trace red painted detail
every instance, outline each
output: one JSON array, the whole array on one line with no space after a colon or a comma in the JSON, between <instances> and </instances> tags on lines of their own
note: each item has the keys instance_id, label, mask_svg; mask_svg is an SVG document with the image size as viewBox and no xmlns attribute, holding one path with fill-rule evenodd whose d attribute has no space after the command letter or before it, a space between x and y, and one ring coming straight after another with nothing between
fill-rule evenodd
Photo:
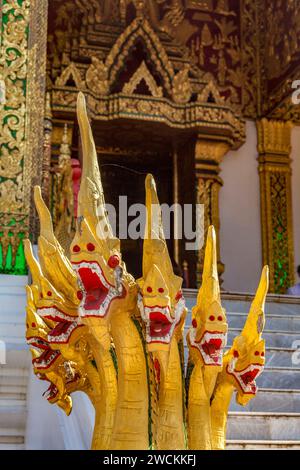
<instances>
[{"instance_id":1,"label":"red painted detail","mask_svg":"<svg viewBox=\"0 0 300 470\"><path fill-rule=\"evenodd\" d=\"M80 250L80 246L78 245L74 245L73 250L73 252L78 253Z\"/></svg>"},{"instance_id":2,"label":"red painted detail","mask_svg":"<svg viewBox=\"0 0 300 470\"><path fill-rule=\"evenodd\" d=\"M163 288L159 288L158 291L160 293L164 293L164 289Z\"/></svg>"},{"instance_id":3,"label":"red painted detail","mask_svg":"<svg viewBox=\"0 0 300 470\"><path fill-rule=\"evenodd\" d=\"M154 366L156 373L156 375L158 383L160 383L160 365L158 359L156 358L154 362Z\"/></svg>"},{"instance_id":4,"label":"red painted detail","mask_svg":"<svg viewBox=\"0 0 300 470\"><path fill-rule=\"evenodd\" d=\"M113 269L117 267L120 263L119 257L117 255L113 255L112 257L111 255L108 261L108 266Z\"/></svg>"},{"instance_id":5,"label":"red painted detail","mask_svg":"<svg viewBox=\"0 0 300 470\"><path fill-rule=\"evenodd\" d=\"M209 318L210 321L215 321L215 318L212 314Z\"/></svg>"},{"instance_id":6,"label":"red painted detail","mask_svg":"<svg viewBox=\"0 0 300 470\"><path fill-rule=\"evenodd\" d=\"M95 249L95 245L91 243L88 243L87 246L87 250L91 252L93 252Z\"/></svg>"},{"instance_id":7,"label":"red painted detail","mask_svg":"<svg viewBox=\"0 0 300 470\"><path fill-rule=\"evenodd\" d=\"M148 286L147 288L147 292L150 293L152 293L152 287Z\"/></svg>"},{"instance_id":8,"label":"red painted detail","mask_svg":"<svg viewBox=\"0 0 300 470\"><path fill-rule=\"evenodd\" d=\"M176 295L175 300L178 301L183 297L183 295L181 291L179 291Z\"/></svg>"},{"instance_id":9,"label":"red painted detail","mask_svg":"<svg viewBox=\"0 0 300 470\"><path fill-rule=\"evenodd\" d=\"M193 328L197 328L197 321L198 320L194 319L193 318L192 323Z\"/></svg>"}]
</instances>

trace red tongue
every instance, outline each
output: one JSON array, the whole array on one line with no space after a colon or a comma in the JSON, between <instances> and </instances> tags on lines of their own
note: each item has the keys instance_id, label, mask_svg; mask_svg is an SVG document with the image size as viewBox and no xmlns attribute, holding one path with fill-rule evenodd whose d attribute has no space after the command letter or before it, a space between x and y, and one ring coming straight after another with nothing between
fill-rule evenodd
<instances>
[{"instance_id":1,"label":"red tongue","mask_svg":"<svg viewBox=\"0 0 300 470\"><path fill-rule=\"evenodd\" d=\"M206 354L210 356L210 357L215 355L216 351L220 350L222 344L222 340L218 338L212 339L210 339L209 342L205 342L202 346L203 349ZM213 358L216 363L218 359L217 357L213 357Z\"/></svg>"},{"instance_id":2,"label":"red tongue","mask_svg":"<svg viewBox=\"0 0 300 470\"><path fill-rule=\"evenodd\" d=\"M259 371L258 369L254 369L254 370L246 372L246 373L241 375L241 377L246 386L247 385L252 382L253 382L257 375Z\"/></svg>"}]
</instances>

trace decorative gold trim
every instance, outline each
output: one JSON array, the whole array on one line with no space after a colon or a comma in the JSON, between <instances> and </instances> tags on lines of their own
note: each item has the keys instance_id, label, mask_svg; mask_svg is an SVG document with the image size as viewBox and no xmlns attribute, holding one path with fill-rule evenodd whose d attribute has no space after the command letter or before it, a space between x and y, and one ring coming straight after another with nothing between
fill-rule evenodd
<instances>
[{"instance_id":1,"label":"decorative gold trim","mask_svg":"<svg viewBox=\"0 0 300 470\"><path fill-rule=\"evenodd\" d=\"M204 232L206 237L210 226L214 225L217 235L217 250L218 272L220 277L223 273L225 268L220 259L220 247L219 238L220 225L219 202L219 192L223 182L219 175L220 171L220 163L230 147L227 142L207 140L209 139L198 138L195 148L195 164L197 191L197 204L204 204ZM199 252L197 258L197 285L201 285L201 274L203 270L204 262L204 247Z\"/></svg>"},{"instance_id":2,"label":"decorative gold trim","mask_svg":"<svg viewBox=\"0 0 300 470\"><path fill-rule=\"evenodd\" d=\"M143 61L140 66L132 76L129 82L124 85L122 92L125 94L130 95L134 94L135 90L142 80L144 80L150 91L152 96L159 98L163 96L163 92L162 87L157 86L155 79L154 79L144 61Z\"/></svg>"},{"instance_id":3,"label":"decorative gold trim","mask_svg":"<svg viewBox=\"0 0 300 470\"><path fill-rule=\"evenodd\" d=\"M294 282L294 251L292 210L290 153L291 149L291 132L292 126L291 122L284 122L264 119L257 122L258 141L261 206L262 247L263 253L263 263L270 265L270 291L274 293L285 294L287 290Z\"/></svg>"},{"instance_id":4,"label":"decorative gold trim","mask_svg":"<svg viewBox=\"0 0 300 470\"><path fill-rule=\"evenodd\" d=\"M33 181L40 182L42 173L43 135L43 118L45 79L46 49L47 17L47 0L3 0L2 5L2 20L6 16L1 33L1 45L0 72L5 81L6 95L6 102L0 106L0 138L1 152L4 157L1 161L0 195L1 199L0 212L1 224L4 228L4 238L9 235L9 241L2 240L4 264L10 246L13 254L9 273L24 273L25 266L14 271L15 255L20 244L20 238L29 233L29 220L31 204L31 189ZM32 222L32 232L36 231Z\"/></svg>"}]
</instances>

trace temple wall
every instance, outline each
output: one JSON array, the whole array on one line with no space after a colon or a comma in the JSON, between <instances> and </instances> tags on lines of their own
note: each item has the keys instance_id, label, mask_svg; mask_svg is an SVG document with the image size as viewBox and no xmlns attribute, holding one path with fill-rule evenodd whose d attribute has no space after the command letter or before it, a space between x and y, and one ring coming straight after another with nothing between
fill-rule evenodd
<instances>
[{"instance_id":1,"label":"temple wall","mask_svg":"<svg viewBox=\"0 0 300 470\"><path fill-rule=\"evenodd\" d=\"M226 155L222 164L221 176L224 181L224 185L220 192L220 212L221 228L220 232L221 252L221 259L225 266L224 281L223 286L226 290L242 292L252 292L256 290L262 264L262 252L260 210L260 194L257 155L257 139L255 122L247 121L247 141L238 151L231 152Z\"/></svg>"},{"instance_id":2,"label":"temple wall","mask_svg":"<svg viewBox=\"0 0 300 470\"><path fill-rule=\"evenodd\" d=\"M300 127L295 127L292 132L292 152L291 156L292 160L292 185L293 207L294 231L295 260L295 269L300 263Z\"/></svg>"}]
</instances>

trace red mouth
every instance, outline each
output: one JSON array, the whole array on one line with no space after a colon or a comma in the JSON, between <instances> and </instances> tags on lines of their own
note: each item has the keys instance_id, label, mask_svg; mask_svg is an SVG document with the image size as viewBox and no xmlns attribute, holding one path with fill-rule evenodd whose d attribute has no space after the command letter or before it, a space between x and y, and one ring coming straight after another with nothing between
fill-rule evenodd
<instances>
[{"instance_id":1,"label":"red mouth","mask_svg":"<svg viewBox=\"0 0 300 470\"><path fill-rule=\"evenodd\" d=\"M46 393L48 395L47 398L48 401L55 399L58 393L58 390L56 386L52 383L51 383L49 387L43 394L43 397Z\"/></svg>"},{"instance_id":2,"label":"red mouth","mask_svg":"<svg viewBox=\"0 0 300 470\"><path fill-rule=\"evenodd\" d=\"M222 344L222 340L219 338L213 338L208 341L200 345L205 353L206 354L212 358L215 362L218 362L218 355L215 353L217 353L221 350Z\"/></svg>"},{"instance_id":3,"label":"red mouth","mask_svg":"<svg viewBox=\"0 0 300 470\"><path fill-rule=\"evenodd\" d=\"M150 336L153 337L162 337L167 335L170 331L172 325L165 315L164 315L160 312L151 312L149 317L150 319Z\"/></svg>"},{"instance_id":4,"label":"red mouth","mask_svg":"<svg viewBox=\"0 0 300 470\"><path fill-rule=\"evenodd\" d=\"M78 271L86 293L84 307L85 310L98 310L105 299L109 291L107 287L103 285L98 275L88 268L80 268Z\"/></svg>"},{"instance_id":5,"label":"red mouth","mask_svg":"<svg viewBox=\"0 0 300 470\"><path fill-rule=\"evenodd\" d=\"M44 339L34 336L36 337L28 337L27 339L27 343L39 349L43 349L45 350L49 349L49 346Z\"/></svg>"},{"instance_id":6,"label":"red mouth","mask_svg":"<svg viewBox=\"0 0 300 470\"><path fill-rule=\"evenodd\" d=\"M66 332L71 324L70 322L66 321L60 321L55 327L49 334L49 336L54 337L56 337Z\"/></svg>"},{"instance_id":7,"label":"red mouth","mask_svg":"<svg viewBox=\"0 0 300 470\"><path fill-rule=\"evenodd\" d=\"M255 378L256 378L260 371L260 369L254 369L251 371L249 371L245 373L240 375L240 377L243 382L246 386L254 382Z\"/></svg>"},{"instance_id":8,"label":"red mouth","mask_svg":"<svg viewBox=\"0 0 300 470\"><path fill-rule=\"evenodd\" d=\"M51 350L52 349L47 349L37 358L33 359L32 363L33 363L35 367L43 369L49 368L51 364L53 364L60 355L60 352Z\"/></svg>"}]
</instances>

